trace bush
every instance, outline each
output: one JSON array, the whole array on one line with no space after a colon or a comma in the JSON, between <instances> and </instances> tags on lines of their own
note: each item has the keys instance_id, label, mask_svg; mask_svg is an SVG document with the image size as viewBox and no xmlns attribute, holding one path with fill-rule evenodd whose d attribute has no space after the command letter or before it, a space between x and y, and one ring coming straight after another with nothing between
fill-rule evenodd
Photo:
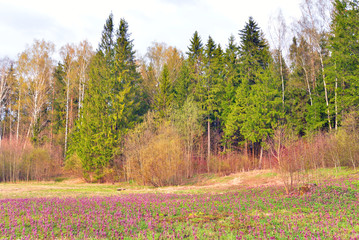
<instances>
[{"instance_id":1,"label":"bush","mask_svg":"<svg viewBox=\"0 0 359 240\"><path fill-rule=\"evenodd\" d=\"M174 127L168 122L161 120L154 121L155 116L150 113L146 121L138 126L128 135L124 152L126 160L125 166L127 178L128 180L132 179L141 184L147 184L155 186L164 186L168 185L179 184L185 176L185 167L183 159L183 143L181 138Z\"/></svg>"},{"instance_id":2,"label":"bush","mask_svg":"<svg viewBox=\"0 0 359 240\"><path fill-rule=\"evenodd\" d=\"M288 192L292 190L295 184L312 181L315 176L309 175L311 169L334 167L337 168L345 166L356 169L359 163L359 117L357 112L350 112L345 117L340 128L336 132L326 133L319 132L305 138L298 139L290 137L291 133L284 129L277 129L274 137L270 143L269 153L273 155L277 162L277 169Z\"/></svg>"},{"instance_id":3,"label":"bush","mask_svg":"<svg viewBox=\"0 0 359 240\"><path fill-rule=\"evenodd\" d=\"M55 148L48 145L34 148L31 144L20 141L5 139L1 141L0 162L0 181L5 182L10 182L36 180L48 180L61 174L61 157L57 156L59 151Z\"/></svg>"}]
</instances>

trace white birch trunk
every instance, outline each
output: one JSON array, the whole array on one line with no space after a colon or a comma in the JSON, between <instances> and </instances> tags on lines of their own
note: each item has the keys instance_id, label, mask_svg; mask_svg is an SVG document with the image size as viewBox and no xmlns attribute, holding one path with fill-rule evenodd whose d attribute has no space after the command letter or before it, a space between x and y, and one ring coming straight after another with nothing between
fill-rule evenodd
<instances>
[{"instance_id":1,"label":"white birch trunk","mask_svg":"<svg viewBox=\"0 0 359 240\"><path fill-rule=\"evenodd\" d=\"M310 100L310 104L312 107L313 103L311 91L310 85L308 77L308 73L305 67L304 68L304 64L302 64L302 67L305 73L307 86Z\"/></svg>"},{"instance_id":2,"label":"white birch trunk","mask_svg":"<svg viewBox=\"0 0 359 240\"><path fill-rule=\"evenodd\" d=\"M335 83L335 117L336 115L335 120L335 131L339 130L338 129L338 106L337 97L338 81L337 77L336 76Z\"/></svg>"},{"instance_id":3,"label":"white birch trunk","mask_svg":"<svg viewBox=\"0 0 359 240\"><path fill-rule=\"evenodd\" d=\"M209 174L210 169L209 167L210 163L211 151L210 147L211 149L210 142L211 144L210 137L211 137L210 134L210 119L208 115L208 119L207 126L208 136L206 137L208 137L207 141L208 141L207 145L208 143L207 154L207 170Z\"/></svg>"},{"instance_id":4,"label":"white birch trunk","mask_svg":"<svg viewBox=\"0 0 359 240\"><path fill-rule=\"evenodd\" d=\"M70 86L69 86L70 84L69 77L67 77L67 81L66 86L67 84L67 89L66 106L66 118L65 135L65 139L64 154L64 158L66 158L67 147L68 135L69 116L69 94Z\"/></svg>"},{"instance_id":5,"label":"white birch trunk","mask_svg":"<svg viewBox=\"0 0 359 240\"><path fill-rule=\"evenodd\" d=\"M325 98L327 109L327 113L329 129L332 130L331 122L330 117L329 101L328 96L327 87L325 77L325 73L323 59L321 53L320 56L321 68L322 72L323 82L325 94Z\"/></svg>"},{"instance_id":6,"label":"white birch trunk","mask_svg":"<svg viewBox=\"0 0 359 240\"><path fill-rule=\"evenodd\" d=\"M21 114L20 116L21 106L21 88L19 91L19 95L18 110L17 124L16 131L16 139L18 143L19 137L19 132L20 120Z\"/></svg>"},{"instance_id":7,"label":"white birch trunk","mask_svg":"<svg viewBox=\"0 0 359 240\"><path fill-rule=\"evenodd\" d=\"M284 109L285 103L285 88L284 81L283 72L282 59L281 55L279 55L280 69L281 78L282 86L282 103Z\"/></svg>"}]
</instances>

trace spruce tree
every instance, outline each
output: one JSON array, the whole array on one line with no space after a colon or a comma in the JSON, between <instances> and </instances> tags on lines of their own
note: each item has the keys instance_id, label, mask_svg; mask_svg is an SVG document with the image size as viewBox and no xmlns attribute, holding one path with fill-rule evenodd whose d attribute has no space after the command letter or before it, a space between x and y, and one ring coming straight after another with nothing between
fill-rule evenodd
<instances>
[{"instance_id":1,"label":"spruce tree","mask_svg":"<svg viewBox=\"0 0 359 240\"><path fill-rule=\"evenodd\" d=\"M194 60L196 60L202 57L203 51L203 45L200 37L197 31L195 31L191 40L190 41L190 47L189 45L188 50L187 54L189 59L193 61Z\"/></svg>"},{"instance_id":2,"label":"spruce tree","mask_svg":"<svg viewBox=\"0 0 359 240\"><path fill-rule=\"evenodd\" d=\"M244 143L246 147L250 143L253 156L258 153L258 145L262 143L267 137L271 136L276 125L281 116L279 109L281 101L279 89L280 89L280 82L273 78L270 66L272 63L268 45L262 35L257 25L251 17L242 31L240 31L241 40L240 51L240 75L241 81L239 86L236 91L235 103L232 104L230 108L231 110L226 120L224 131L227 138Z\"/></svg>"},{"instance_id":3,"label":"spruce tree","mask_svg":"<svg viewBox=\"0 0 359 240\"><path fill-rule=\"evenodd\" d=\"M181 67L181 68L178 79L177 80L174 84L174 103L175 107L180 108L184 104L186 100L189 96L191 92L193 92L191 89L192 86L190 80L190 72L189 63L188 61L184 61Z\"/></svg>"},{"instance_id":4,"label":"spruce tree","mask_svg":"<svg viewBox=\"0 0 359 240\"><path fill-rule=\"evenodd\" d=\"M118 91L122 91L127 94L124 99L125 109L123 113L123 117L120 121L123 130L126 130L128 128L132 128L135 124L144 114L148 110L148 105L142 99L143 97L142 80L138 71L135 59L135 53L134 49L133 40L129 38L131 35L128 30L128 24L125 19L121 19L116 35L117 38L115 48L115 61L116 83Z\"/></svg>"},{"instance_id":5,"label":"spruce tree","mask_svg":"<svg viewBox=\"0 0 359 240\"><path fill-rule=\"evenodd\" d=\"M88 181L101 181L105 176L106 169L114 167L114 161L120 153L120 145L122 137L133 124L137 117L138 104L140 95L137 91L139 83L139 76L136 70L133 47L132 42L129 38L127 21L121 19L120 26L115 36L114 31L112 13L105 24L100 45L90 65L88 87L85 97L83 107L83 114L77 123L77 128L73 135L70 152L77 155L81 160L84 176Z\"/></svg>"},{"instance_id":6,"label":"spruce tree","mask_svg":"<svg viewBox=\"0 0 359 240\"><path fill-rule=\"evenodd\" d=\"M203 115L206 120L207 136L207 171L209 171L209 167L211 152L211 144L212 146L211 135L212 123L218 123L219 117L219 104L218 100L222 85L223 71L223 52L220 46L217 46L210 36L204 49L203 64L203 73L201 77L196 86L195 100L197 101L202 108ZM216 124L217 126L220 124Z\"/></svg>"},{"instance_id":7,"label":"spruce tree","mask_svg":"<svg viewBox=\"0 0 359 240\"><path fill-rule=\"evenodd\" d=\"M169 75L168 66L164 65L161 76L159 86L159 91L156 97L156 109L159 113L160 117L165 118L163 117L168 117L169 110L173 100L173 92L172 83L170 82Z\"/></svg>"},{"instance_id":8,"label":"spruce tree","mask_svg":"<svg viewBox=\"0 0 359 240\"><path fill-rule=\"evenodd\" d=\"M331 36L329 39L329 48L331 53L330 76L334 85L335 125L335 129L339 125L343 114L344 113L356 107L359 103L359 82L358 78L359 74L359 25L359 6L358 1L350 0L335 0L333 4L334 4L333 18L331 26Z\"/></svg>"},{"instance_id":9,"label":"spruce tree","mask_svg":"<svg viewBox=\"0 0 359 240\"><path fill-rule=\"evenodd\" d=\"M233 35L231 35L228 41L228 45L224 54L223 62L224 80L222 85L223 89L219 97L220 107L221 111L220 114L221 124L222 130L225 126L225 124L231 111L231 107L235 102L236 89L238 88L240 81L238 63L238 47L235 43L235 39ZM227 135L224 134L222 140L224 141L225 147L230 147L230 140Z\"/></svg>"},{"instance_id":10,"label":"spruce tree","mask_svg":"<svg viewBox=\"0 0 359 240\"><path fill-rule=\"evenodd\" d=\"M189 51L187 52L188 58L187 60L189 64L190 72L190 89L192 90L192 94L196 94L197 90L198 92L197 86L198 84L202 79L203 65L204 67L203 60L203 45L200 37L199 36L197 31L196 30L190 42L190 46L188 48Z\"/></svg>"}]
</instances>

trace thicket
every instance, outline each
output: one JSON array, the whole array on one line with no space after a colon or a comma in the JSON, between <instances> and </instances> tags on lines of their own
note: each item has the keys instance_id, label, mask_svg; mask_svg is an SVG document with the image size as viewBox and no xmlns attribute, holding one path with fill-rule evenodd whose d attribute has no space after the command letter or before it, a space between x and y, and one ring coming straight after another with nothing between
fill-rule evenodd
<instances>
[{"instance_id":1,"label":"thicket","mask_svg":"<svg viewBox=\"0 0 359 240\"><path fill-rule=\"evenodd\" d=\"M61 149L57 149L47 144L40 147L34 147L31 143L21 142L15 140L3 139L1 143L0 160L0 182L11 182L35 180L40 181L53 179L64 173L60 167L62 163Z\"/></svg>"},{"instance_id":2,"label":"thicket","mask_svg":"<svg viewBox=\"0 0 359 240\"><path fill-rule=\"evenodd\" d=\"M60 49L61 61L56 64L52 57L56 47L50 42L36 40L14 61L3 59L0 66L0 152L2 163L1 181L8 181L52 178L61 168L90 182L134 180L140 183L158 186L177 184L197 174L213 172L223 174L254 169L277 168L289 192L295 183L306 180L309 170L315 168L348 166L358 168L358 145L359 63L358 40L359 10L357 1L345 0L326 1L316 0L305 0L301 5L302 17L293 23L291 36L281 12L272 20L269 40L263 33L254 19L250 17L236 37L232 35L224 48L211 37L204 43L197 31L192 35L186 54L163 43L154 43L142 58L136 59L128 23L122 18L116 28L112 14L106 20L98 48L94 52L88 42L84 41L78 44L67 44ZM22 138L26 143L17 144Z\"/></svg>"},{"instance_id":3,"label":"thicket","mask_svg":"<svg viewBox=\"0 0 359 240\"><path fill-rule=\"evenodd\" d=\"M185 158L184 143L176 129L172 126L170 122L159 119L155 119L152 113L150 113L142 124L139 125L128 134L125 144L124 152L126 161L124 167L126 176L128 179L132 179L141 184L149 184L155 186L175 185L180 184L185 177L188 162L183 161Z\"/></svg>"},{"instance_id":4,"label":"thicket","mask_svg":"<svg viewBox=\"0 0 359 240\"><path fill-rule=\"evenodd\" d=\"M274 137L270 142L269 159L274 160L274 166L278 171L287 191L290 192L298 184L310 181L316 181L315 176L312 177L311 170L323 168L333 168L337 169L341 167L350 167L356 170L359 162L359 116L357 112L351 112L344 117L341 128L336 132L318 132L308 136L299 138L287 129L277 129Z\"/></svg>"}]
</instances>

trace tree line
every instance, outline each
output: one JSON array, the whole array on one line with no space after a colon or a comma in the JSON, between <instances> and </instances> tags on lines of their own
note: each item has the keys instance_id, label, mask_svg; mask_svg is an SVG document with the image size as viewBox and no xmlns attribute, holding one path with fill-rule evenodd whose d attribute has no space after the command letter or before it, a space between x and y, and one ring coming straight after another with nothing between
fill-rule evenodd
<instances>
[{"instance_id":1,"label":"tree line","mask_svg":"<svg viewBox=\"0 0 359 240\"><path fill-rule=\"evenodd\" d=\"M259 168L283 166L281 153L300 140L312 138L320 133L326 133L328 139L339 134L342 128L353 135L357 131L359 58L359 25L358 2L349 0L336 0L331 2L319 0L304 0L301 5L302 17L292 24L292 32L280 12L272 20L268 40L254 19L250 17L238 34L229 37L227 45L223 47L210 36L204 41L197 31L191 37L187 52L183 53L176 48L162 43L152 43L144 57L136 58L128 23L122 18L117 27L111 14L106 21L98 48L94 50L86 40L76 44L67 44L60 49L61 62L56 63L53 57L55 45L44 40L36 40L21 53L15 62L6 58L1 59L0 106L0 181L9 181L51 178L60 174L62 168L83 177L88 181L112 181L124 179L157 186L175 184L198 173L211 172L229 172ZM354 146L352 160L347 165L356 166L359 148ZM334 158L338 159L343 157L333 153Z\"/></svg>"}]
</instances>

